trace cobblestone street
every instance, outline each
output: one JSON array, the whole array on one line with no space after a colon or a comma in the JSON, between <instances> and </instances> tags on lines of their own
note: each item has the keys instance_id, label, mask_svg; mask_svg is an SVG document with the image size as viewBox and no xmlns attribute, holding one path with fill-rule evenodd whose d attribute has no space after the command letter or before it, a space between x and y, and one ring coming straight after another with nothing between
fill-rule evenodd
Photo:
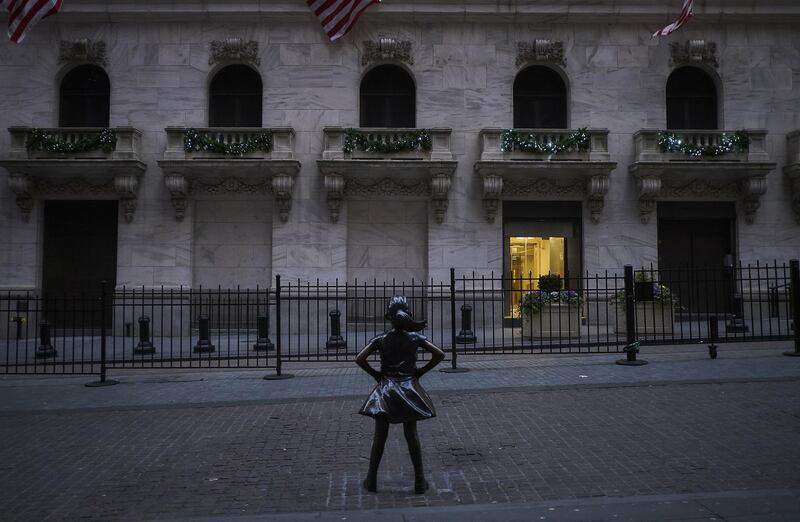
<instances>
[{"instance_id":1,"label":"cobblestone street","mask_svg":"<svg viewBox=\"0 0 800 522\"><path fill-rule=\"evenodd\" d=\"M594 384L580 387L549 386L432 391L439 417L419 425L430 488L426 495L411 495L412 470L400 427L393 427L379 477L379 494L367 494L359 485L366 471L373 421L356 413L363 397L330 395L321 389L315 398L274 398L259 402L153 405L146 402L124 408L6 411L0 424L0 498L5 520L130 520L289 512L360 510L422 506L510 504L556 499L620 498L638 496L800 488L800 445L800 384L796 377L753 378L752 382L729 381ZM484 369L464 374L479 382ZM789 358L776 361L797 366ZM6 381L3 393L13 389ZM508 372L534 370L508 368ZM363 381L364 396L370 387Z\"/></svg>"}]
</instances>

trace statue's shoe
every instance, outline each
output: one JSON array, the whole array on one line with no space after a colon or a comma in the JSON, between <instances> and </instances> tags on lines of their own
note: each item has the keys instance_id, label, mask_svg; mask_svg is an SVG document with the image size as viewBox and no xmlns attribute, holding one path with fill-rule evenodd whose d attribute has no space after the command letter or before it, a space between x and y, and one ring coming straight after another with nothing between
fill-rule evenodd
<instances>
[{"instance_id":1,"label":"statue's shoe","mask_svg":"<svg viewBox=\"0 0 800 522\"><path fill-rule=\"evenodd\" d=\"M416 478L414 485L414 494L423 494L428 490L429 486L428 482L423 478Z\"/></svg>"},{"instance_id":2,"label":"statue's shoe","mask_svg":"<svg viewBox=\"0 0 800 522\"><path fill-rule=\"evenodd\" d=\"M374 477L368 476L363 482L362 484L365 489L370 492L376 492L377 490L377 481L376 477Z\"/></svg>"}]
</instances>

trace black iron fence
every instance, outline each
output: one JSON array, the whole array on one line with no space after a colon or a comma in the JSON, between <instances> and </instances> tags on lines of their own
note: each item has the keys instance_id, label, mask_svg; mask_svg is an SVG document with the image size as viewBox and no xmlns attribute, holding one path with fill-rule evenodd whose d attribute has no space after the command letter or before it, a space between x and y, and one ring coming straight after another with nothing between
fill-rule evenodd
<instances>
[{"instance_id":1,"label":"black iron fence","mask_svg":"<svg viewBox=\"0 0 800 522\"><path fill-rule=\"evenodd\" d=\"M492 353L577 353L620 352L633 345L759 341L795 339L796 350L800 352L800 334L794 326L800 322L800 276L796 260L787 265L774 263L703 269L626 268L618 273L508 278L491 274L456 275L452 269L449 281L327 283L276 279L273 288L225 289L106 288L99 283L94 294L56 297L9 291L0 296L0 373L100 374L104 379L106 368L275 368L279 375L283 361L349 361L372 338L390 328L383 314L388 299L394 295L406 295L414 317L427 319L426 337L447 351L454 368L459 356Z\"/></svg>"}]
</instances>

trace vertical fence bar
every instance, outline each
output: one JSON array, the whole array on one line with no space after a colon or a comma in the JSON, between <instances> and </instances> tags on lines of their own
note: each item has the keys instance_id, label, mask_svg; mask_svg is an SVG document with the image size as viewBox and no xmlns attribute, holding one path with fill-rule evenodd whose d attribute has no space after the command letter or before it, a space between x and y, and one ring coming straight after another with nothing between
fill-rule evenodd
<instances>
[{"instance_id":1,"label":"vertical fence bar","mask_svg":"<svg viewBox=\"0 0 800 522\"><path fill-rule=\"evenodd\" d=\"M625 265L624 268L626 329L627 344L624 348L627 358L616 361L616 363L621 365L638 366L647 364L647 361L637 359L636 356L639 350L639 342L637 339L635 313L636 315L634 293L634 277L632 265Z\"/></svg>"},{"instance_id":2,"label":"vertical fence bar","mask_svg":"<svg viewBox=\"0 0 800 522\"><path fill-rule=\"evenodd\" d=\"M281 278L279 274L275 276L276 278L276 287L275 291L276 307L276 373L273 375L268 375L264 376L264 380L279 380L288 379L294 377L293 375L282 373L282 331L281 326L282 322L281 307ZM289 311L289 317L291 313L291 308Z\"/></svg>"},{"instance_id":3,"label":"vertical fence bar","mask_svg":"<svg viewBox=\"0 0 800 522\"><path fill-rule=\"evenodd\" d=\"M85 387L103 387L118 384L118 380L106 380L106 350L107 346L106 337L106 287L107 281L101 281L100 308L100 329L101 359L100 380L94 382L86 383Z\"/></svg>"},{"instance_id":4,"label":"vertical fence bar","mask_svg":"<svg viewBox=\"0 0 800 522\"><path fill-rule=\"evenodd\" d=\"M790 294L794 334L794 351L786 351L783 355L790 356L800 356L800 262L797 258L790 260Z\"/></svg>"},{"instance_id":5,"label":"vertical fence bar","mask_svg":"<svg viewBox=\"0 0 800 522\"><path fill-rule=\"evenodd\" d=\"M446 373L462 373L470 371L466 368L457 368L457 354L456 343L457 339L456 330L456 313L455 282L455 270L452 266L450 269L450 301L451 323L451 368L443 368L439 371Z\"/></svg>"}]
</instances>

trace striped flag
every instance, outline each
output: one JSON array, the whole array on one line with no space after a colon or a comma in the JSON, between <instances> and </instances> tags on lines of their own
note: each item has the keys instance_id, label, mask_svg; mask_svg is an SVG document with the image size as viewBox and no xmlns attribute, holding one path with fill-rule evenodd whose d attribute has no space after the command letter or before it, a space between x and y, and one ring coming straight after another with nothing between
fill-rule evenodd
<instances>
[{"instance_id":1,"label":"striped flag","mask_svg":"<svg viewBox=\"0 0 800 522\"><path fill-rule=\"evenodd\" d=\"M678 29L691 19L693 15L693 0L685 0L680 14L677 20L654 33L651 38L655 38L657 36L666 36Z\"/></svg>"},{"instance_id":2,"label":"striped flag","mask_svg":"<svg viewBox=\"0 0 800 522\"><path fill-rule=\"evenodd\" d=\"M380 0L307 0L307 3L313 13L320 21L324 30L331 41L335 41L349 32L359 17L366 9L372 5L380 2Z\"/></svg>"},{"instance_id":3,"label":"striped flag","mask_svg":"<svg viewBox=\"0 0 800 522\"><path fill-rule=\"evenodd\" d=\"M61 8L62 0L0 0L0 7L8 9L9 15L9 26L8 33L10 40L16 43L20 43L24 38L27 31L41 19L56 13Z\"/></svg>"}]
</instances>

